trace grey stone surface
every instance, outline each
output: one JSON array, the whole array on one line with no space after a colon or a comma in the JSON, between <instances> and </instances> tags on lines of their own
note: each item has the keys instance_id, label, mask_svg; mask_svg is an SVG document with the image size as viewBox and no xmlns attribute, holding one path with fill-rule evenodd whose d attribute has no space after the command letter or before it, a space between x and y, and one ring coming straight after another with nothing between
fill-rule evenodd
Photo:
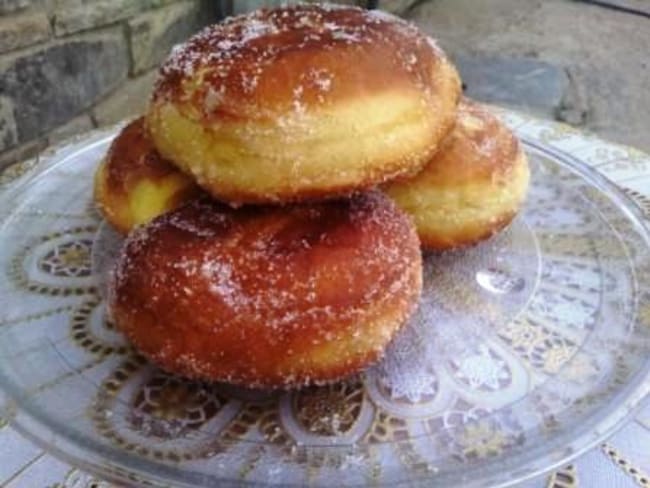
<instances>
[{"instance_id":1,"label":"grey stone surface","mask_svg":"<svg viewBox=\"0 0 650 488\"><path fill-rule=\"evenodd\" d=\"M323 0L237 0L233 2L233 8L231 14L238 14L247 12L262 7L267 7L278 6L287 4L306 3L319 3ZM331 0L331 3L353 5L365 5L365 0Z\"/></svg>"},{"instance_id":2,"label":"grey stone surface","mask_svg":"<svg viewBox=\"0 0 650 488\"><path fill-rule=\"evenodd\" d=\"M24 8L28 6L31 0L0 0L0 14L5 14L13 12Z\"/></svg>"},{"instance_id":3,"label":"grey stone surface","mask_svg":"<svg viewBox=\"0 0 650 488\"><path fill-rule=\"evenodd\" d=\"M200 2L191 0L174 4L138 15L128 21L128 33L130 44L132 74L139 74L159 64L166 56L173 45L186 39L206 23L206 16L202 10Z\"/></svg>"},{"instance_id":4,"label":"grey stone surface","mask_svg":"<svg viewBox=\"0 0 650 488\"><path fill-rule=\"evenodd\" d=\"M126 42L120 28L68 39L39 50L21 51L13 56L0 58L0 93L9 98L17 109L14 113L17 131L17 143L25 142L58 126L90 106L125 80L128 72L128 58Z\"/></svg>"},{"instance_id":5,"label":"grey stone surface","mask_svg":"<svg viewBox=\"0 0 650 488\"><path fill-rule=\"evenodd\" d=\"M0 153L0 171L4 170L13 163L20 162L35 156L47 147L48 142L46 138L42 137L4 152Z\"/></svg>"},{"instance_id":6,"label":"grey stone surface","mask_svg":"<svg viewBox=\"0 0 650 488\"><path fill-rule=\"evenodd\" d=\"M153 70L134 79L130 79L114 92L97 104L92 113L96 124L100 126L112 124L128 118L132 118L142 114L149 99L153 84L157 74L157 70Z\"/></svg>"},{"instance_id":7,"label":"grey stone surface","mask_svg":"<svg viewBox=\"0 0 650 488\"><path fill-rule=\"evenodd\" d=\"M113 23L127 18L150 7L150 0L60 0L54 4L54 29L57 36L73 33L88 29Z\"/></svg>"},{"instance_id":8,"label":"grey stone surface","mask_svg":"<svg viewBox=\"0 0 650 488\"><path fill-rule=\"evenodd\" d=\"M15 107L10 98L0 95L0 151L3 151L13 146L17 143L17 132L14 114Z\"/></svg>"},{"instance_id":9,"label":"grey stone surface","mask_svg":"<svg viewBox=\"0 0 650 488\"><path fill-rule=\"evenodd\" d=\"M31 45L47 39L50 35L50 24L45 12L26 12L10 16L0 17L0 53Z\"/></svg>"},{"instance_id":10,"label":"grey stone surface","mask_svg":"<svg viewBox=\"0 0 650 488\"><path fill-rule=\"evenodd\" d=\"M55 141L92 128L96 122L106 124L142 113L147 102L155 74L147 71L164 57L172 45L185 39L205 24L216 21L217 8L213 0L0 0L0 116L0 163L4 164L28 157L30 150L38 149L49 139ZM136 68L131 72L144 75L129 80L130 67Z\"/></svg>"},{"instance_id":11,"label":"grey stone surface","mask_svg":"<svg viewBox=\"0 0 650 488\"><path fill-rule=\"evenodd\" d=\"M84 113L68 121L64 124L59 126L48 134L48 141L50 145L59 143L61 141L78 134L86 132L94 128L94 124L90 114Z\"/></svg>"},{"instance_id":12,"label":"grey stone surface","mask_svg":"<svg viewBox=\"0 0 650 488\"><path fill-rule=\"evenodd\" d=\"M178 0L40 0L47 2L47 9L53 14L55 34L58 36L73 33L122 21L142 12L178 2ZM212 3L212 0L203 0L207 3Z\"/></svg>"},{"instance_id":13,"label":"grey stone surface","mask_svg":"<svg viewBox=\"0 0 650 488\"><path fill-rule=\"evenodd\" d=\"M401 14L405 13L413 6L417 3L417 0L379 0L378 4L378 8L396 14Z\"/></svg>"},{"instance_id":14,"label":"grey stone surface","mask_svg":"<svg viewBox=\"0 0 650 488\"><path fill-rule=\"evenodd\" d=\"M433 0L422 2L409 12L408 18L412 20L425 31L441 41L442 45L451 52L481 52L485 46L480 41L487 41L507 31L520 29L522 20L535 15L542 0Z\"/></svg>"},{"instance_id":15,"label":"grey stone surface","mask_svg":"<svg viewBox=\"0 0 650 488\"><path fill-rule=\"evenodd\" d=\"M647 0L607 0L607 3L612 4L616 6L637 10L650 14L650 2ZM597 8L604 8L602 7L594 6Z\"/></svg>"},{"instance_id":16,"label":"grey stone surface","mask_svg":"<svg viewBox=\"0 0 650 488\"><path fill-rule=\"evenodd\" d=\"M454 59L461 75L465 88L465 94L476 99L509 106L519 107L551 117L559 110L569 86L568 74L562 68L545 62L527 58L470 55L458 54Z\"/></svg>"},{"instance_id":17,"label":"grey stone surface","mask_svg":"<svg viewBox=\"0 0 650 488\"><path fill-rule=\"evenodd\" d=\"M506 57L527 58L544 62L566 70L570 83L561 104L555 114L559 118L594 131L605 138L631 145L650 151L650 138L648 132L650 117L650 21L646 18L569 0L432 0L420 3L408 16L429 33L439 39L441 46L454 57L465 56Z\"/></svg>"}]
</instances>

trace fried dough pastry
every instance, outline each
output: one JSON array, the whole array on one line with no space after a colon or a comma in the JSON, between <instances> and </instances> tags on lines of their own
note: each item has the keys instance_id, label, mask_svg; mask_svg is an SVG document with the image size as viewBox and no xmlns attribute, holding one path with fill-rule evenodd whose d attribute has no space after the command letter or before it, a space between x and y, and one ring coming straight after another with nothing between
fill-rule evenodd
<instances>
[{"instance_id":1,"label":"fried dough pastry","mask_svg":"<svg viewBox=\"0 0 650 488\"><path fill-rule=\"evenodd\" d=\"M438 152L421 172L414 177L389 183L384 189L403 210L412 216L416 224L423 247L430 250L445 250L474 244L493 235L509 224L517 213L525 197L529 182L529 170L526 157L516 136L485 107L465 98L460 104L455 127Z\"/></svg>"},{"instance_id":2,"label":"fried dough pastry","mask_svg":"<svg viewBox=\"0 0 650 488\"><path fill-rule=\"evenodd\" d=\"M107 154L95 173L94 198L102 214L111 225L122 234L126 234L134 227L145 223L157 216L174 208L193 196L199 194L200 190L191 179L161 157L154 147L143 125L143 118L139 118L127 125L114 140Z\"/></svg>"},{"instance_id":3,"label":"fried dough pastry","mask_svg":"<svg viewBox=\"0 0 650 488\"><path fill-rule=\"evenodd\" d=\"M205 198L195 200L135 230L127 240L115 270L109 291L109 309L117 328L125 333L140 352L165 370L187 377L257 387L289 388L333 381L359 371L380 357L390 340L406 321L417 302L421 288L422 272L419 242L412 221L383 194L376 191L348 199L283 207L247 206L236 209Z\"/></svg>"},{"instance_id":4,"label":"fried dough pastry","mask_svg":"<svg viewBox=\"0 0 650 488\"><path fill-rule=\"evenodd\" d=\"M196 179L197 183L218 199L234 204L288 202L329 198L373 186L400 175L416 173L429 160L453 125L461 88L458 73L434 42L405 21L381 12L329 5L301 5L260 10L208 27L175 49L161 69L146 118L159 153Z\"/></svg>"}]
</instances>

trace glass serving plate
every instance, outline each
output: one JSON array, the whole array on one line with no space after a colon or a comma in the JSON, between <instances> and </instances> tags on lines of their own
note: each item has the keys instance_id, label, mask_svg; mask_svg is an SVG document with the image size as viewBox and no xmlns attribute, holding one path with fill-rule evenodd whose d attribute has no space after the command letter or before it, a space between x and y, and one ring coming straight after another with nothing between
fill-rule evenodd
<instances>
[{"instance_id":1,"label":"glass serving plate","mask_svg":"<svg viewBox=\"0 0 650 488\"><path fill-rule=\"evenodd\" d=\"M106 319L103 296L105 277L121 241L100 218L92 203L92 174L118 128L88 134L61 148L0 194L0 287L0 410L24 435L73 464L113 481L139 486L316 485L507 486L562 465L604 439L632 415L650 389L650 235L639 210L619 189L576 159L522 135L532 168L532 184L525 207L507 231L475 248L425 257L423 294L419 310L390 346L383 362L341 384L290 392L256 391L191 382L168 375L140 358Z\"/></svg>"}]
</instances>

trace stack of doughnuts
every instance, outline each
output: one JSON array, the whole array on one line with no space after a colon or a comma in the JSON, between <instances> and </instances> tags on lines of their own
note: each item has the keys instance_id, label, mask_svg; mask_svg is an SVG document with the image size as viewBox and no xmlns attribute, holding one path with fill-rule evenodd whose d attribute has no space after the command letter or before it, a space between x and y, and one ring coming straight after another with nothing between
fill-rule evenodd
<instances>
[{"instance_id":1,"label":"stack of doughnuts","mask_svg":"<svg viewBox=\"0 0 650 488\"><path fill-rule=\"evenodd\" d=\"M108 302L113 321L142 354L167 371L206 381L221 381L252 387L291 388L334 381L360 371L378 359L417 306L422 282L422 250L439 251L474 244L496 233L513 219L529 185L527 161L515 136L484 107L461 97L461 82L456 70L435 42L409 23L379 11L329 5L300 5L252 12L207 28L174 49L160 70L146 114L127 125L115 139L95 176L95 199L107 222L127 237L112 275Z\"/></svg>"}]
</instances>

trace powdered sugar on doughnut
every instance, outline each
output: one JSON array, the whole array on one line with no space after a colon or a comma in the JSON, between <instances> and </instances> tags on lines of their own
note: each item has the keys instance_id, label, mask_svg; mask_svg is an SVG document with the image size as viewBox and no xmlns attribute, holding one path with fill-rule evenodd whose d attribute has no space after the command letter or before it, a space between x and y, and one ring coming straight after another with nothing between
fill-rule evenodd
<instances>
[{"instance_id":1,"label":"powdered sugar on doughnut","mask_svg":"<svg viewBox=\"0 0 650 488\"><path fill-rule=\"evenodd\" d=\"M365 45L371 56L373 45L384 44L392 46L391 50L399 57L404 58L401 49L410 45L420 48L428 42L415 26L393 15L379 11L367 11L354 7L335 5L316 5L302 4L272 10L262 9L243 15L226 19L222 23L207 27L180 46L175 46L160 71L160 75L154 93L154 98L177 97L182 91L182 85L186 81L198 76L212 87L213 93L250 94L251 102L255 100L255 91L261 79L265 79L269 67L300 50L326 51L347 46L352 50ZM333 79L328 79L313 86L326 93L331 90ZM205 105L206 113L213 113L218 107L212 103L216 99L213 95ZM314 68L307 63L304 67L305 73ZM434 56L440 56L441 52L436 47Z\"/></svg>"},{"instance_id":2,"label":"powdered sugar on doughnut","mask_svg":"<svg viewBox=\"0 0 650 488\"><path fill-rule=\"evenodd\" d=\"M344 201L283 208L262 207L233 210L209 201L195 201L142 227L128 238L116 270L110 302L118 328L124 331L144 353L159 363L188 376L227 380L235 383L264 384L271 363L264 363L265 353L277 355L277 361L295 357L295 363L283 370L281 383L290 386L329 380L342 374L334 371L356 371L371 358L376 358L415 305L421 278L419 246L412 224L386 197L375 191ZM336 369L324 371L309 363L310 351L322 348L340 350ZM251 352L242 349L232 361L240 366L230 371L222 362L243 344L250 344ZM160 334L166 345L147 350L153 334ZM152 316L158 332L141 330ZM206 351L199 344L199 339L212 345ZM183 340L172 338L180 333Z\"/></svg>"}]
</instances>

